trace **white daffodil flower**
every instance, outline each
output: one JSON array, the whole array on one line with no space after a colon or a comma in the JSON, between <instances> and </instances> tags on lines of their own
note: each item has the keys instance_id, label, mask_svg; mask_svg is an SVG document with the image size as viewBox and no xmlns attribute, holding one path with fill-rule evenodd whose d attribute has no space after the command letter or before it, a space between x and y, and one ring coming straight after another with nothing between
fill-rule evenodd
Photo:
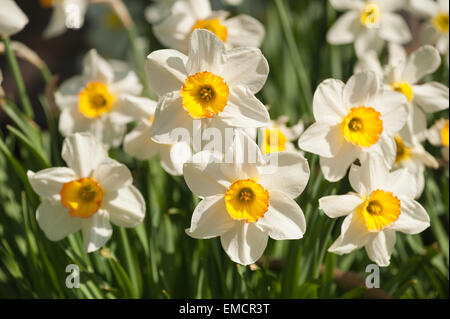
<instances>
[{"instance_id":1,"label":"white daffodil flower","mask_svg":"<svg viewBox=\"0 0 450 319\"><path fill-rule=\"evenodd\" d=\"M418 234L430 226L430 220L426 210L413 198L417 193L417 186L409 171L405 168L390 172L386 166L383 159L376 154L372 154L359 166L353 164L350 170L349 179L354 192L344 195L335 195L323 197L319 200L319 207L331 218L346 216L343 222L340 235L327 251L341 255L349 253L364 246L369 257L380 266L388 266L390 262L390 257L394 249L397 231L409 234Z\"/></svg>"},{"instance_id":2,"label":"white daffodil flower","mask_svg":"<svg viewBox=\"0 0 450 319\"><path fill-rule=\"evenodd\" d=\"M383 90L380 86L380 81L377 75L371 71L354 74L346 84L339 80L329 79L322 82L317 88L313 98L313 111L316 122L309 127L300 137L298 144L300 148L306 151L320 155L320 165L325 178L329 181L337 181L344 177L348 168L357 158L361 159L371 153L381 154L390 168L394 162L396 155L396 148L394 136L405 124L407 115L406 108L407 101L404 95L394 91Z\"/></svg>"},{"instance_id":3,"label":"white daffodil flower","mask_svg":"<svg viewBox=\"0 0 450 319\"><path fill-rule=\"evenodd\" d=\"M193 212L190 228L185 231L192 238L207 239L220 236L222 246L230 258L235 262L245 265L252 264L261 257L267 245L268 237L277 240L301 239L306 229L304 214L294 199L302 193L309 179L309 168L306 160L300 153L284 152L263 155L255 142L241 130L238 130L230 151L234 153L230 162L221 161L220 156L208 151L199 152L193 156L193 160L184 165L184 177L190 190L202 199ZM276 156L278 165L271 164Z\"/></svg>"},{"instance_id":4,"label":"white daffodil flower","mask_svg":"<svg viewBox=\"0 0 450 319\"><path fill-rule=\"evenodd\" d=\"M265 31L263 25L258 21L252 17L247 15L240 15L227 19L229 13L225 11L212 11L209 0L178 0L172 6L170 15L152 28L155 35L162 44L169 48L184 52L189 52L189 38L193 31L197 29L206 29L212 32L226 44L227 48L240 47L259 47L264 39Z\"/></svg>"},{"instance_id":5,"label":"white daffodil flower","mask_svg":"<svg viewBox=\"0 0 450 319\"><path fill-rule=\"evenodd\" d=\"M420 197L424 189L425 183L424 172L426 167L437 169L440 165L433 156L425 150L421 143L424 141L423 137L420 138L416 137L414 133L408 133L405 135L413 137L413 144L408 144L403 136L405 134L402 129L395 137L396 147L396 159L392 169L406 168L415 178L417 185L417 193L415 197L416 199Z\"/></svg>"},{"instance_id":6,"label":"white daffodil flower","mask_svg":"<svg viewBox=\"0 0 450 319\"><path fill-rule=\"evenodd\" d=\"M435 1L427 0L411 0L409 7L412 12L422 18L428 19L423 28L420 36L423 44L424 43L434 44L440 53L446 57L447 66L449 63L449 4L448 0L439 0Z\"/></svg>"},{"instance_id":7,"label":"white daffodil flower","mask_svg":"<svg viewBox=\"0 0 450 319\"><path fill-rule=\"evenodd\" d=\"M287 127L287 123L289 120L287 116L280 116L276 121L270 121L270 125L266 127L261 129L261 139L262 137L261 148L262 152L265 154L284 151L298 151L294 146L293 142L297 140L305 128L302 120L299 120L297 124L291 127Z\"/></svg>"},{"instance_id":8,"label":"white daffodil flower","mask_svg":"<svg viewBox=\"0 0 450 319\"><path fill-rule=\"evenodd\" d=\"M355 50L358 57L362 57L368 52L372 50L377 52L381 50L385 41L392 43L403 44L411 41L412 37L409 29L406 23L400 15L393 13L405 6L407 0L330 0L330 2L335 9L339 11L346 11L342 16L341 15L327 33L327 40L330 44L339 45L343 44L354 43Z\"/></svg>"},{"instance_id":9,"label":"white daffodil flower","mask_svg":"<svg viewBox=\"0 0 450 319\"><path fill-rule=\"evenodd\" d=\"M427 137L430 143L435 146L442 147L442 154L448 163L449 159L449 119L438 119L433 125L427 132Z\"/></svg>"},{"instance_id":10,"label":"white daffodil flower","mask_svg":"<svg viewBox=\"0 0 450 319\"><path fill-rule=\"evenodd\" d=\"M8 37L17 33L22 30L29 21L28 18L15 2L16 1L10 0L2 0L0 7L0 36Z\"/></svg>"},{"instance_id":11,"label":"white daffodil flower","mask_svg":"<svg viewBox=\"0 0 450 319\"><path fill-rule=\"evenodd\" d=\"M148 159L159 153L161 164L165 171L172 175L182 175L184 163L191 159L192 155L191 147L188 143L182 142L172 144L159 144L153 141L150 137L150 130L154 119L154 115L156 107L156 102L146 98L130 96L126 96L128 107L134 118L139 121L137 127L125 136L123 146L126 153L141 160Z\"/></svg>"},{"instance_id":12,"label":"white daffodil flower","mask_svg":"<svg viewBox=\"0 0 450 319\"><path fill-rule=\"evenodd\" d=\"M184 128L192 137L194 120L199 120L203 127L211 127L222 128L231 127L252 128L265 126L270 122L269 114L266 108L255 96L265 83L269 70L268 63L259 49L245 47L226 50L224 43L212 33L206 30L195 30L191 36L189 57L172 49L154 51L148 57L147 63L150 85L160 98L156 109L154 122L151 128L151 135L154 141L164 144L173 144L178 142L178 135L174 133Z\"/></svg>"},{"instance_id":13,"label":"white daffodil flower","mask_svg":"<svg viewBox=\"0 0 450 319\"><path fill-rule=\"evenodd\" d=\"M84 58L83 74L74 77L64 82L55 94L55 102L61 110L59 122L59 130L63 136L68 136L75 132L89 131L107 146L119 146L126 131L126 124L134 120L127 108L127 99L122 98L128 95L140 95L142 87L135 73L127 69L125 65L117 62L109 63L97 54L96 50L90 50Z\"/></svg>"},{"instance_id":14,"label":"white daffodil flower","mask_svg":"<svg viewBox=\"0 0 450 319\"><path fill-rule=\"evenodd\" d=\"M45 8L52 8L53 11L48 25L44 31L43 36L47 38L54 37L62 34L68 29L78 29L82 27L84 23L84 18L89 2L88 0L39 0L41 6Z\"/></svg>"},{"instance_id":15,"label":"white daffodil flower","mask_svg":"<svg viewBox=\"0 0 450 319\"><path fill-rule=\"evenodd\" d=\"M390 45L389 49L389 62L384 68L380 66L378 59L373 55L369 55L370 57L360 60L356 66L355 71L368 70L372 70L383 76L384 88L390 90L394 90L405 95L408 100L408 118L407 123L402 130L402 134L409 144L417 144L422 142L425 138L427 127L426 117L424 112L429 113L437 112L449 108L449 88L443 84L434 81L425 83L421 81L426 75L434 73L440 65L441 61L440 55L434 47L427 45L421 47L407 56L405 51L401 46ZM414 136L410 135L414 132Z\"/></svg>"},{"instance_id":16,"label":"white daffodil flower","mask_svg":"<svg viewBox=\"0 0 450 319\"><path fill-rule=\"evenodd\" d=\"M243 0L224 0L222 1L228 5L235 6L241 5L243 2Z\"/></svg>"},{"instance_id":17,"label":"white daffodil flower","mask_svg":"<svg viewBox=\"0 0 450 319\"><path fill-rule=\"evenodd\" d=\"M132 177L128 168L124 165L109 158L106 149L90 133L77 133L66 138L62 150L62 157L69 167L57 167L45 169L35 173L30 171L26 172L33 190L44 199L36 211L36 217L38 224L48 238L53 241L57 241L81 229L83 236L84 247L87 252L92 252L98 250L108 241L112 234L112 228L110 222L121 227L136 227L143 221L145 213L145 202L140 192L132 184Z\"/></svg>"}]
</instances>

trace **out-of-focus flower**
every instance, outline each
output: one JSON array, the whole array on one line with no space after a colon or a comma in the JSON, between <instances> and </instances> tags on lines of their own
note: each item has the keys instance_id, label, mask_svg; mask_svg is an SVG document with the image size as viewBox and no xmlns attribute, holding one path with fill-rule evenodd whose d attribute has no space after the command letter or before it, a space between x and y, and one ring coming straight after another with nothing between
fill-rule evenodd
<instances>
[{"instance_id":1,"label":"out-of-focus flower","mask_svg":"<svg viewBox=\"0 0 450 319\"><path fill-rule=\"evenodd\" d=\"M427 135L429 142L435 146L442 146L442 154L445 159L449 161L449 119L439 119L434 123L432 127L428 130Z\"/></svg>"},{"instance_id":2,"label":"out-of-focus flower","mask_svg":"<svg viewBox=\"0 0 450 319\"><path fill-rule=\"evenodd\" d=\"M413 144L408 144L403 137L403 129L395 136L396 148L396 159L392 169L407 168L410 173L414 176L417 184L417 195L413 198L419 198L423 191L425 184L424 172L426 167L437 169L439 165L435 158L425 150L421 143L424 141L424 137L416 138L414 133L408 133L408 136L413 136Z\"/></svg>"},{"instance_id":3,"label":"out-of-focus flower","mask_svg":"<svg viewBox=\"0 0 450 319\"><path fill-rule=\"evenodd\" d=\"M153 27L154 34L162 44L170 48L178 50L182 52L188 52L189 48L189 38L193 31L197 29L206 29L212 32L226 44L227 48L246 46L247 47L259 47L263 40L265 32L262 24L255 19L247 15L239 15L235 17L227 19L229 13L225 11L212 11L209 0L177 0L172 7L170 15Z\"/></svg>"},{"instance_id":4,"label":"out-of-focus flower","mask_svg":"<svg viewBox=\"0 0 450 319\"><path fill-rule=\"evenodd\" d=\"M44 199L36 211L36 217L38 224L48 238L53 241L57 241L81 229L83 236L84 247L87 252L92 252L98 250L108 241L112 234L112 228L110 222L120 227L136 227L143 221L145 214L145 202L140 192L132 184L132 175L126 166L110 159L102 144L89 133L77 133L65 139L61 155L69 167L56 167L42 170L36 173L30 171L26 172L33 190Z\"/></svg>"},{"instance_id":5,"label":"out-of-focus flower","mask_svg":"<svg viewBox=\"0 0 450 319\"><path fill-rule=\"evenodd\" d=\"M370 58L366 58L359 61L356 70L363 70L372 69L381 76L384 74L383 80L385 89L394 90L403 94L408 100L408 119L407 124L402 130L402 134L408 143L416 145L424 140L427 128L426 116L424 112L428 113L437 112L449 108L449 88L441 83L433 81L432 82L422 83L422 79L427 75L433 73L440 66L441 60L438 52L434 47L427 45L421 47L407 56L403 48L399 46L391 45L389 52L389 64L385 66L384 72L375 56L370 55ZM414 132L414 136L410 135Z\"/></svg>"},{"instance_id":6,"label":"out-of-focus flower","mask_svg":"<svg viewBox=\"0 0 450 319\"><path fill-rule=\"evenodd\" d=\"M57 36L63 33L68 29L78 29L82 27L84 23L84 18L88 5L88 0L39 0L40 5L45 8L52 8L53 11L48 25L44 31L43 35L48 38Z\"/></svg>"},{"instance_id":7,"label":"out-of-focus flower","mask_svg":"<svg viewBox=\"0 0 450 319\"><path fill-rule=\"evenodd\" d=\"M132 156L142 160L148 159L159 153L161 164L165 171L173 175L182 175L183 171L183 164L192 158L192 153L191 147L188 143L182 142L171 144L159 144L154 142L150 137L150 130L154 119L154 115L156 107L156 102L146 98L139 97L127 96L125 98L129 105L128 109L133 117L139 121L137 127L124 137L124 151Z\"/></svg>"},{"instance_id":8,"label":"out-of-focus flower","mask_svg":"<svg viewBox=\"0 0 450 319\"><path fill-rule=\"evenodd\" d=\"M149 81L152 88L160 97L155 114L155 120L151 128L151 136L156 142L166 144L173 144L178 141L174 130L185 129L193 136L193 120L201 120L202 127L238 127L253 128L267 125L270 119L267 109L255 96L265 83L269 70L268 63L258 48L237 48L226 51L224 43L212 33L206 30L195 30L191 35L189 57L172 49L154 51L147 58Z\"/></svg>"},{"instance_id":9,"label":"out-of-focus flower","mask_svg":"<svg viewBox=\"0 0 450 319\"><path fill-rule=\"evenodd\" d=\"M176 0L154 0L155 3L149 6L145 9L145 17L149 23L154 24L159 22L165 18L170 14L172 5L173 5Z\"/></svg>"},{"instance_id":10,"label":"out-of-focus flower","mask_svg":"<svg viewBox=\"0 0 450 319\"><path fill-rule=\"evenodd\" d=\"M330 0L330 2L335 9L339 11L346 11L335 23L330 29L327 34L327 41L331 44L338 45L343 44L354 43L355 50L358 57L363 57L364 54L372 50L377 52L381 50L385 41L393 43L402 44L409 42L412 38L411 34L407 25L400 15L393 13L405 6L407 0L398 0L394 1L388 0L357 0L353 1L347 0Z\"/></svg>"},{"instance_id":11,"label":"out-of-focus flower","mask_svg":"<svg viewBox=\"0 0 450 319\"><path fill-rule=\"evenodd\" d=\"M196 207L193 214L190 228L185 231L190 237L205 239L221 236L222 246L230 258L235 262L245 265L253 263L260 258L264 251L269 237L276 240L301 239L306 229L305 219L301 209L293 199L302 193L309 179L309 169L306 159L299 153L285 152L262 155L257 145L247 136L242 131L238 130L230 152L233 152L233 159L231 163L220 162L220 157L209 151L205 151L195 154L192 161L184 164L184 176L187 184L193 193L203 199ZM277 165L271 163L272 157L277 157Z\"/></svg>"},{"instance_id":12,"label":"out-of-focus flower","mask_svg":"<svg viewBox=\"0 0 450 319\"><path fill-rule=\"evenodd\" d=\"M439 52L446 57L447 66L449 63L449 4L448 0L440 0L436 1L426 0L411 0L409 8L414 13L419 16L428 20L425 24L421 32L421 39L423 43L429 43L435 45Z\"/></svg>"},{"instance_id":13,"label":"out-of-focus flower","mask_svg":"<svg viewBox=\"0 0 450 319\"><path fill-rule=\"evenodd\" d=\"M275 152L288 151L297 151L293 143L295 141L299 138L304 129L304 125L302 120L299 120L297 124L291 127L287 127L286 125L289 120L287 116L281 116L275 121L271 121L269 126L261 129L262 131L262 139L261 148L262 152L266 154Z\"/></svg>"},{"instance_id":14,"label":"out-of-focus flower","mask_svg":"<svg viewBox=\"0 0 450 319\"><path fill-rule=\"evenodd\" d=\"M222 1L229 5L233 6L237 6L243 3L243 0L224 0Z\"/></svg>"},{"instance_id":15,"label":"out-of-focus flower","mask_svg":"<svg viewBox=\"0 0 450 319\"><path fill-rule=\"evenodd\" d=\"M354 191L346 195L335 195L323 197L319 201L319 207L331 218L346 216L341 228L341 234L329 249L329 251L340 255L349 253L364 246L369 258L380 266L388 266L390 262L390 257L394 249L396 238L396 230L408 234L418 234L430 226L429 216L425 210L414 198L417 193L417 185L411 173L405 168L394 171L390 173L383 159L376 154L371 154L360 166L352 165L349 175L350 183Z\"/></svg>"},{"instance_id":16,"label":"out-of-focus flower","mask_svg":"<svg viewBox=\"0 0 450 319\"><path fill-rule=\"evenodd\" d=\"M307 129L300 137L298 144L300 148L306 151L320 155L320 165L325 178L330 181L336 181L344 177L348 168L357 158L361 159L371 153L377 153L383 156L387 166L391 167L396 157L396 147L393 135L404 126L407 117L406 108L406 98L398 92L382 90L378 76L370 70L353 75L346 84L338 80L328 79L321 83L316 90L313 100L313 111L316 122Z\"/></svg>"},{"instance_id":17,"label":"out-of-focus flower","mask_svg":"<svg viewBox=\"0 0 450 319\"><path fill-rule=\"evenodd\" d=\"M0 36L10 36L17 33L22 30L29 21L27 16L24 13L17 5L14 0L2 0L1 4L0 17Z\"/></svg>"},{"instance_id":18,"label":"out-of-focus flower","mask_svg":"<svg viewBox=\"0 0 450 319\"><path fill-rule=\"evenodd\" d=\"M55 94L56 103L61 110L59 122L59 129L62 135L68 136L75 132L89 131L107 146L119 146L126 131L126 124L134 120L127 108L127 99L123 99L128 95L140 95L142 87L135 73L126 69L122 64L114 63L109 63L97 54L96 50L90 50L84 58L83 74L72 78L64 82Z\"/></svg>"}]
</instances>

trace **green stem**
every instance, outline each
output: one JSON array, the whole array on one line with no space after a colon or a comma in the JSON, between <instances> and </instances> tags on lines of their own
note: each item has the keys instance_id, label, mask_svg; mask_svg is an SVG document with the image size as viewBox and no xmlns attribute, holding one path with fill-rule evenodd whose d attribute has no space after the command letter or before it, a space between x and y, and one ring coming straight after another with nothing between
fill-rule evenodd
<instances>
[{"instance_id":1,"label":"green stem","mask_svg":"<svg viewBox=\"0 0 450 319\"><path fill-rule=\"evenodd\" d=\"M138 41L138 34L134 26L130 28L126 28L129 40L131 45L135 60L137 71L140 78L144 86L144 94L151 99L152 95L150 88L145 72L145 64L144 66L145 57L140 49L139 49L137 41Z\"/></svg>"},{"instance_id":2,"label":"green stem","mask_svg":"<svg viewBox=\"0 0 450 319\"><path fill-rule=\"evenodd\" d=\"M299 51L295 41L295 38L292 29L290 16L288 16L287 10L285 4L283 0L275 0L276 7L277 9L282 26L283 32L286 38L287 43L290 53L292 59L294 63L296 72L300 83L302 93L304 100L302 104L304 110L308 115L312 116L312 108L308 106L310 106L312 102L312 92L311 87L307 73Z\"/></svg>"},{"instance_id":3,"label":"green stem","mask_svg":"<svg viewBox=\"0 0 450 319\"><path fill-rule=\"evenodd\" d=\"M3 41L5 45L5 51L7 59L13 73L13 75L17 88L18 88L20 100L26 114L28 116L33 119L34 113L30 101L26 92L26 88L18 65L17 60L12 50L10 45L10 41L8 37L5 37Z\"/></svg>"}]
</instances>

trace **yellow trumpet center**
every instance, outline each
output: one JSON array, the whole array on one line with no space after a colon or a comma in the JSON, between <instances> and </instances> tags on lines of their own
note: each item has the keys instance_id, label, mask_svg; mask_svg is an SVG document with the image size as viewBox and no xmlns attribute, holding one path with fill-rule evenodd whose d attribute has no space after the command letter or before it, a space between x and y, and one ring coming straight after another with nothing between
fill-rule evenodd
<instances>
[{"instance_id":1,"label":"yellow trumpet center","mask_svg":"<svg viewBox=\"0 0 450 319\"><path fill-rule=\"evenodd\" d=\"M90 82L79 94L79 109L81 113L85 116L89 118L94 118L98 117L102 114L111 110L114 102L116 98L109 92L108 88L105 84L98 82Z\"/></svg>"},{"instance_id":2,"label":"yellow trumpet center","mask_svg":"<svg viewBox=\"0 0 450 319\"><path fill-rule=\"evenodd\" d=\"M410 156L411 149L405 145L403 141L399 136L395 136L394 138L396 143L396 158L395 163L399 163L403 161L408 159Z\"/></svg>"},{"instance_id":3,"label":"yellow trumpet center","mask_svg":"<svg viewBox=\"0 0 450 319\"><path fill-rule=\"evenodd\" d=\"M45 8L49 8L53 7L54 3L61 0L39 0L39 3L41 7Z\"/></svg>"},{"instance_id":4,"label":"yellow trumpet center","mask_svg":"<svg viewBox=\"0 0 450 319\"><path fill-rule=\"evenodd\" d=\"M381 16L381 12L380 8L377 4L372 2L368 2L361 11L360 16L360 21L363 26L368 27L372 27L377 25L379 21Z\"/></svg>"},{"instance_id":5,"label":"yellow trumpet center","mask_svg":"<svg viewBox=\"0 0 450 319\"><path fill-rule=\"evenodd\" d=\"M409 101L411 101L413 96L413 91L411 85L405 82L396 82L391 85L392 89L398 92L403 94L407 99Z\"/></svg>"},{"instance_id":6,"label":"yellow trumpet center","mask_svg":"<svg viewBox=\"0 0 450 319\"><path fill-rule=\"evenodd\" d=\"M449 13L445 12L441 12L432 19L432 22L434 26L438 31L439 32L445 34L449 33Z\"/></svg>"},{"instance_id":7,"label":"yellow trumpet center","mask_svg":"<svg viewBox=\"0 0 450 319\"><path fill-rule=\"evenodd\" d=\"M108 11L105 15L104 20L107 27L113 30L116 30L121 29L122 25L121 21L117 15L114 11Z\"/></svg>"},{"instance_id":8,"label":"yellow trumpet center","mask_svg":"<svg viewBox=\"0 0 450 319\"><path fill-rule=\"evenodd\" d=\"M229 88L220 76L217 76L209 72L199 72L187 78L181 90L182 102L183 107L194 119L205 118L213 118L222 111L228 102Z\"/></svg>"},{"instance_id":9,"label":"yellow trumpet center","mask_svg":"<svg viewBox=\"0 0 450 319\"><path fill-rule=\"evenodd\" d=\"M447 147L449 147L449 120L447 120L441 131L441 136L442 144Z\"/></svg>"},{"instance_id":10,"label":"yellow trumpet center","mask_svg":"<svg viewBox=\"0 0 450 319\"><path fill-rule=\"evenodd\" d=\"M386 192L382 190L374 190L359 207L359 211L369 232L373 232L380 231L384 228L394 223L398 218L400 214L400 200L390 192Z\"/></svg>"},{"instance_id":11,"label":"yellow trumpet center","mask_svg":"<svg viewBox=\"0 0 450 319\"><path fill-rule=\"evenodd\" d=\"M98 211L102 204L103 194L103 190L95 180L91 178L81 178L81 179L69 182L64 184L60 192L62 205L71 210L69 212L72 217L79 217L86 218L90 217Z\"/></svg>"},{"instance_id":12,"label":"yellow trumpet center","mask_svg":"<svg viewBox=\"0 0 450 319\"><path fill-rule=\"evenodd\" d=\"M361 106L361 107L352 108L342 122L341 125L344 138L349 142L355 145L365 147L369 147L377 142L383 130L383 123L380 118L381 114L370 107Z\"/></svg>"},{"instance_id":13,"label":"yellow trumpet center","mask_svg":"<svg viewBox=\"0 0 450 319\"><path fill-rule=\"evenodd\" d=\"M280 152L285 150L286 149L286 145L287 139L283 133L281 132L279 128L268 128L262 130L263 138L261 147L263 152L267 154L269 153Z\"/></svg>"},{"instance_id":14,"label":"yellow trumpet center","mask_svg":"<svg viewBox=\"0 0 450 319\"><path fill-rule=\"evenodd\" d=\"M213 33L220 39L224 42L226 42L228 35L227 27L222 24L218 18L212 18L214 19L204 20L198 20L194 26L191 31L192 32L197 29L205 29Z\"/></svg>"},{"instance_id":15,"label":"yellow trumpet center","mask_svg":"<svg viewBox=\"0 0 450 319\"><path fill-rule=\"evenodd\" d=\"M225 203L227 211L234 220L246 220L246 222L256 222L260 217L261 219L268 210L269 202L269 193L258 183L251 179L244 180L239 180L230 185L225 195Z\"/></svg>"}]
</instances>

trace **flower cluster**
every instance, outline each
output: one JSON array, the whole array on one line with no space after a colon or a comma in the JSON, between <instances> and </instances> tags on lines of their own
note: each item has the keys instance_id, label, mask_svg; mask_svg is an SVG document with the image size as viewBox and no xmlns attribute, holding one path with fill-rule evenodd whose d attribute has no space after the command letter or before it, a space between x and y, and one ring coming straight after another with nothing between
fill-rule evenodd
<instances>
[{"instance_id":1,"label":"flower cluster","mask_svg":"<svg viewBox=\"0 0 450 319\"><path fill-rule=\"evenodd\" d=\"M441 148L448 162L449 120L440 119L429 130L426 115L449 108L449 88L441 83L428 81L427 76L441 67L441 53L448 59L449 14L447 1L412 1L408 9L405 1L370 0L329 0L336 10L345 11L328 31L327 39L330 44L354 43L357 59L354 73L345 83L338 79L326 79L316 87L311 106L315 121L305 128L302 120L288 128L289 117L283 116L271 121L268 108L257 97L269 76L269 65L260 48L265 34L263 24L248 15L230 16L229 12L212 10L209 0L158 1L146 10L146 18L153 26L154 36L167 48L150 52L147 57L145 69L131 70L127 63L104 59L93 48L84 56L82 73L62 83L53 95L60 111L59 131L65 138L61 154L68 167L57 167L26 173L32 188L43 199L36 213L38 224L50 240L59 240L81 229L86 251L92 252L105 245L112 233L110 222L120 227L135 227L143 222L146 204L127 167L108 156L108 150L123 147L124 152L140 161L159 155L161 166L170 175L183 175L188 188L201 199L193 212L186 235L200 239L219 237L224 250L234 262L246 265L254 263L263 255L269 237L275 240L297 240L307 235L306 219L296 198L305 190L310 177L310 168L304 152L319 155L320 170L327 181L338 182L347 176L353 191L340 195L324 195L316 204L330 219L345 216L340 235L328 250L342 255L365 246L368 257L382 267L389 265L398 231L408 234L418 234L431 225L429 215L417 200L425 187L425 169L439 167L439 163L422 145L427 140ZM56 36L68 28L82 27L88 0L40 1L40 5L53 8L53 15L44 36ZM0 14L0 34L7 37L21 30L28 20L12 0L4 0ZM428 43L408 53L402 46L413 39L407 24L396 11L409 9L427 20L423 31ZM378 57L386 41L389 54L387 65L382 65ZM143 89L147 82L154 99Z\"/></svg>"}]
</instances>

